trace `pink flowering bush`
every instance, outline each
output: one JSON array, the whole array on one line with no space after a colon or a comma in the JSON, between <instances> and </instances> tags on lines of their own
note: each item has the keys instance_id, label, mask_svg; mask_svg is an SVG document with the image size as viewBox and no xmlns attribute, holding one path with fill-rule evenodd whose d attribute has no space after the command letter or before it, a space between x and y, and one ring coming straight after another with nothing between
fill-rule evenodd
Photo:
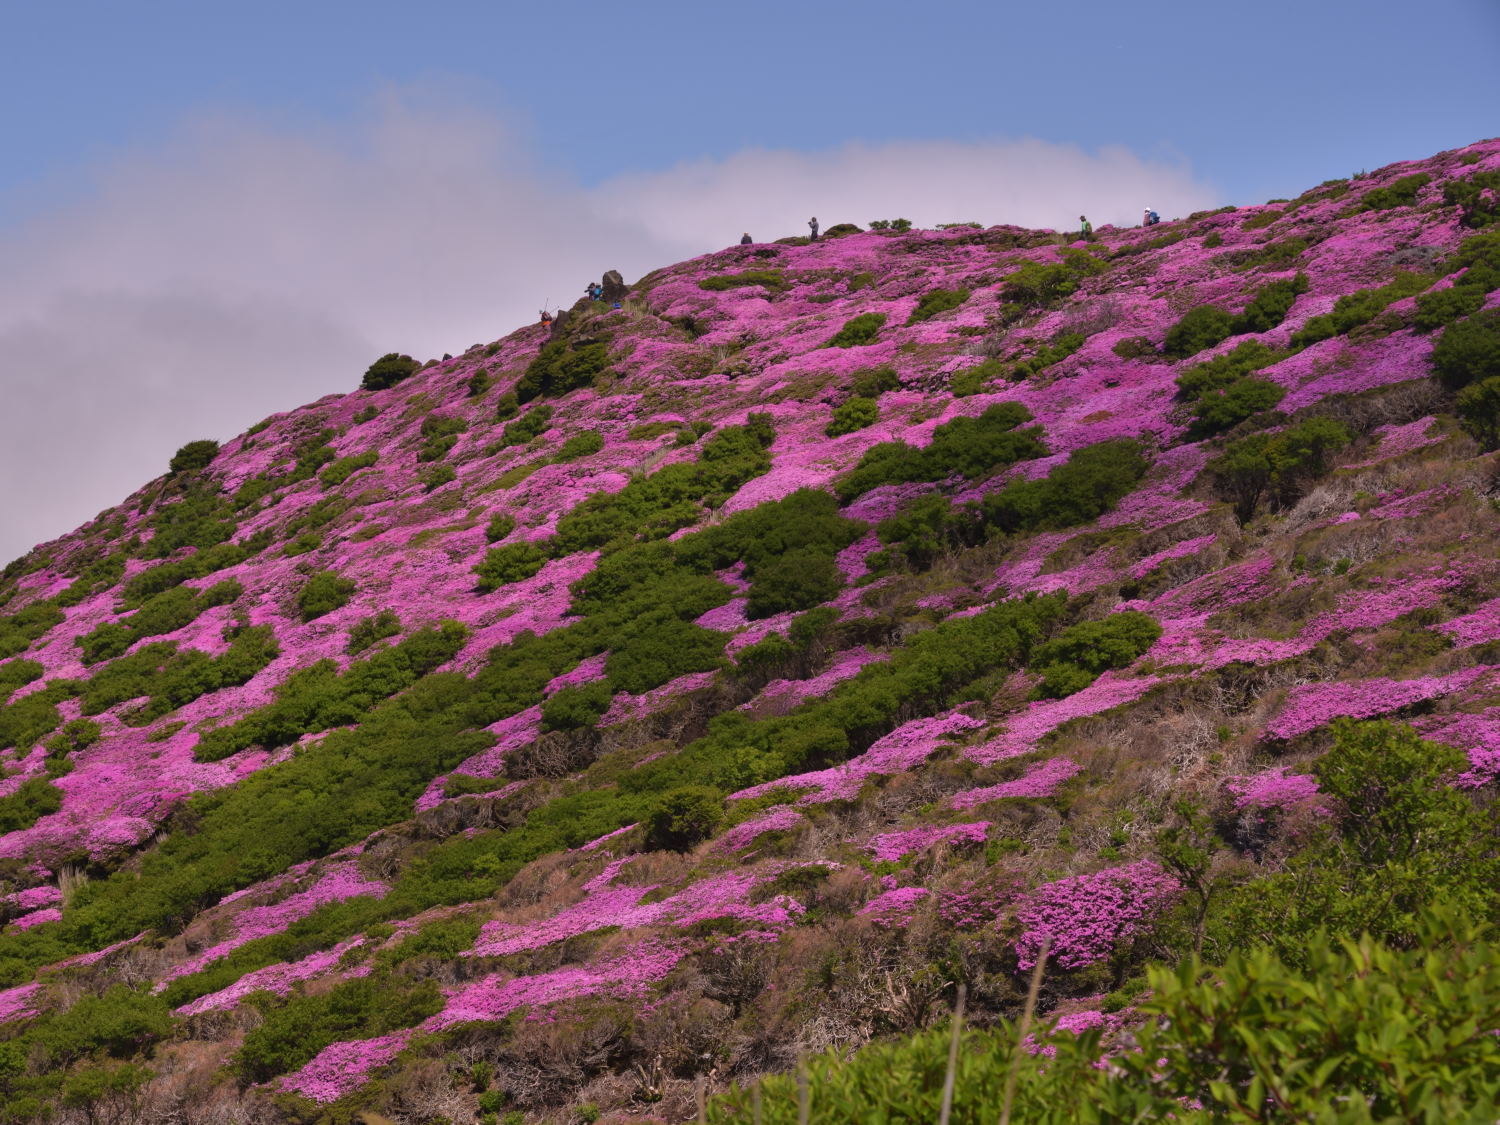
<instances>
[{"instance_id":1,"label":"pink flowering bush","mask_svg":"<svg viewBox=\"0 0 1500 1125\"><path fill-rule=\"evenodd\" d=\"M1149 928L1151 922L1179 892L1177 881L1149 860L1058 881L1038 888L1016 912L1022 932L1016 943L1019 969L1027 970L1033 967L1044 946L1049 946L1049 961L1062 969L1082 969L1104 960Z\"/></svg>"}]
</instances>

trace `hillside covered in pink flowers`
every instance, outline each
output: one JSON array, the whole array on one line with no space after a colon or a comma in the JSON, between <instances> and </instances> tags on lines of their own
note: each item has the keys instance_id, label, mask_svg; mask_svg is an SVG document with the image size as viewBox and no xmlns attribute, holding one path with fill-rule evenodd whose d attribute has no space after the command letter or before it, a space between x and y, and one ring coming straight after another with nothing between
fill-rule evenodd
<instances>
[{"instance_id":1,"label":"hillside covered in pink flowers","mask_svg":"<svg viewBox=\"0 0 1500 1125\"><path fill-rule=\"evenodd\" d=\"M424 365L394 353L372 366L361 387L264 420L231 441L184 446L167 472L78 530L10 564L0 583L0 1121L348 1122L367 1109L401 1122L688 1120L695 1096L939 1021L961 982L978 1025L1015 1016L1034 966L1046 962L1041 1007L1064 1030L1129 1028L1145 965L1226 957L1252 939L1295 948L1313 924L1410 934L1417 900L1378 905L1361 878L1420 898L1457 867L1352 867L1353 810L1374 782L1339 765L1363 755L1429 763L1433 790L1492 829L1500 733L1500 141L1487 141L1276 201L1072 237L1006 226L858 230L735 247L662 269L541 325ZM1467 835L1475 886L1494 875L1494 839ZM1493 916L1494 890L1452 895ZM1311 875L1340 865L1335 903Z\"/></svg>"}]
</instances>

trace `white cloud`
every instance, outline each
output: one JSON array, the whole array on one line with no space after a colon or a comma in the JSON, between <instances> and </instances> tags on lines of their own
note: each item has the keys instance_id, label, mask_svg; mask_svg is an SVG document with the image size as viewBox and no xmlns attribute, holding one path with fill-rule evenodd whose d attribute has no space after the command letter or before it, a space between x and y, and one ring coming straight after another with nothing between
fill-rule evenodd
<instances>
[{"instance_id":1,"label":"white cloud","mask_svg":"<svg viewBox=\"0 0 1500 1125\"><path fill-rule=\"evenodd\" d=\"M658 266L732 243L746 228L763 240L801 231L813 212L827 223L902 215L923 224L969 219L1052 227L1085 210L1097 223L1132 220L1147 202L1166 215L1212 204L1216 195L1182 167L1148 163L1120 149L1091 154L1045 142L854 144L830 153L750 152L583 188L539 168L524 137L495 117L393 95L345 135L269 129L239 118L195 121L170 145L99 169L87 197L0 233L0 481L0 562L77 525L162 471L172 451L188 439L231 436L266 414L353 387L370 359L393 348L424 358L497 337L530 320L544 301L566 304L605 269L617 268L629 279Z\"/></svg>"}]
</instances>

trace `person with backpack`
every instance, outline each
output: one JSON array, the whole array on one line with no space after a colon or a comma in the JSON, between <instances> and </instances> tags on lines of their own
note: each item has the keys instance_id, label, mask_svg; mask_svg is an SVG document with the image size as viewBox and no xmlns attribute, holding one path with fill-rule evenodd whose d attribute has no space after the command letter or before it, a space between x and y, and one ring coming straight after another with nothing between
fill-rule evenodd
<instances>
[{"instance_id":1,"label":"person with backpack","mask_svg":"<svg viewBox=\"0 0 1500 1125\"><path fill-rule=\"evenodd\" d=\"M540 311L540 325L549 329L553 322L553 318L551 312L545 309Z\"/></svg>"},{"instance_id":2,"label":"person with backpack","mask_svg":"<svg viewBox=\"0 0 1500 1125\"><path fill-rule=\"evenodd\" d=\"M1160 218L1157 212L1149 207L1144 210L1142 227L1154 225L1160 223Z\"/></svg>"},{"instance_id":3,"label":"person with backpack","mask_svg":"<svg viewBox=\"0 0 1500 1125\"><path fill-rule=\"evenodd\" d=\"M815 216L809 220L808 226L811 232L810 241L817 241L819 234L819 224Z\"/></svg>"},{"instance_id":4,"label":"person with backpack","mask_svg":"<svg viewBox=\"0 0 1500 1125\"><path fill-rule=\"evenodd\" d=\"M1086 216L1080 215L1081 228L1080 237L1082 241L1088 242L1092 241L1093 228Z\"/></svg>"},{"instance_id":5,"label":"person with backpack","mask_svg":"<svg viewBox=\"0 0 1500 1125\"><path fill-rule=\"evenodd\" d=\"M742 235L740 242L741 245L750 245L754 242L750 235L747 232Z\"/></svg>"}]
</instances>

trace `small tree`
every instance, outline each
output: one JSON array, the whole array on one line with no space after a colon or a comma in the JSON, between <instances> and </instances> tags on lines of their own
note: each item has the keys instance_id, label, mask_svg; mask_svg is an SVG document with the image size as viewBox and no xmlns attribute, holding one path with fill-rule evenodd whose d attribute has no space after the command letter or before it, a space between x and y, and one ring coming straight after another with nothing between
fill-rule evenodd
<instances>
[{"instance_id":1,"label":"small tree","mask_svg":"<svg viewBox=\"0 0 1500 1125\"><path fill-rule=\"evenodd\" d=\"M218 454L221 445L216 441L209 438L190 442L181 447L172 457L169 466L171 474L175 475L200 471L208 466Z\"/></svg>"},{"instance_id":2,"label":"small tree","mask_svg":"<svg viewBox=\"0 0 1500 1125\"><path fill-rule=\"evenodd\" d=\"M356 583L327 570L315 572L311 575L297 596L297 603L300 615L304 621L309 621L338 609L348 602L357 588Z\"/></svg>"},{"instance_id":3,"label":"small tree","mask_svg":"<svg viewBox=\"0 0 1500 1125\"><path fill-rule=\"evenodd\" d=\"M722 796L717 790L704 786L687 786L672 790L663 795L646 819L646 841L649 848L661 850L685 851L712 835L722 821L724 813Z\"/></svg>"},{"instance_id":4,"label":"small tree","mask_svg":"<svg viewBox=\"0 0 1500 1125\"><path fill-rule=\"evenodd\" d=\"M1488 378L1465 388L1457 397L1455 408L1466 430L1487 449L1500 448L1500 376Z\"/></svg>"},{"instance_id":5,"label":"small tree","mask_svg":"<svg viewBox=\"0 0 1500 1125\"><path fill-rule=\"evenodd\" d=\"M365 390L381 390L392 386L408 378L420 368L420 364L408 355L392 352L384 355L369 366L362 379L361 388Z\"/></svg>"}]
</instances>

